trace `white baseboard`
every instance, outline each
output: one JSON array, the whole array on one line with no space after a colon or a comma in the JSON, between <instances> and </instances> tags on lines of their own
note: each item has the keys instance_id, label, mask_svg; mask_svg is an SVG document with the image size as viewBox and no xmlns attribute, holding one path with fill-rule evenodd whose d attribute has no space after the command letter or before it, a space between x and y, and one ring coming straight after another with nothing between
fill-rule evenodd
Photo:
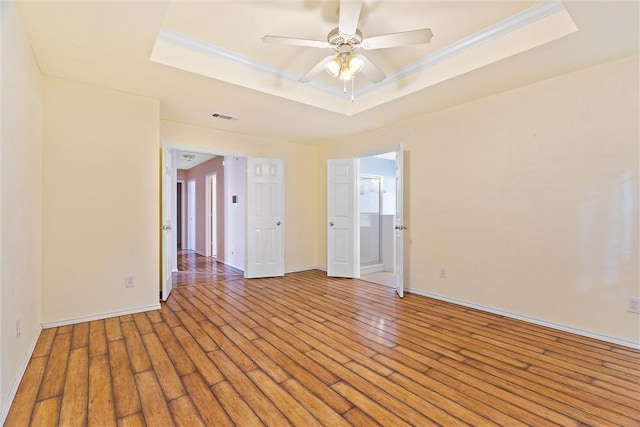
<instances>
[{"instance_id":1,"label":"white baseboard","mask_svg":"<svg viewBox=\"0 0 640 427\"><path fill-rule=\"evenodd\" d=\"M240 267L224 261L219 259L215 260L220 263L230 267L238 270L242 272L244 272L244 267Z\"/></svg>"},{"instance_id":2,"label":"white baseboard","mask_svg":"<svg viewBox=\"0 0 640 427\"><path fill-rule=\"evenodd\" d=\"M91 321L132 314L161 309L160 304L156 304L147 306L113 312L105 313L83 317L74 318L60 321L42 323L42 328L45 329L69 325Z\"/></svg>"},{"instance_id":3,"label":"white baseboard","mask_svg":"<svg viewBox=\"0 0 640 427\"><path fill-rule=\"evenodd\" d=\"M326 268L315 266L310 266L306 267L301 267L289 269L285 271L285 274L292 273L308 271L313 270L321 270L326 271Z\"/></svg>"},{"instance_id":4,"label":"white baseboard","mask_svg":"<svg viewBox=\"0 0 640 427\"><path fill-rule=\"evenodd\" d=\"M34 339L30 345L27 355L20 368L19 372L14 381L10 390L7 401L0 414L0 426L4 425L5 422L14 399L22 379L25 373L42 330L42 326L40 326Z\"/></svg>"},{"instance_id":5,"label":"white baseboard","mask_svg":"<svg viewBox=\"0 0 640 427\"><path fill-rule=\"evenodd\" d=\"M640 349L640 343L631 341L623 340L613 337L598 334L538 319L520 315L513 313L455 299L415 289L404 289L408 292L452 303L511 318L542 326L591 338L636 349Z\"/></svg>"},{"instance_id":6,"label":"white baseboard","mask_svg":"<svg viewBox=\"0 0 640 427\"><path fill-rule=\"evenodd\" d=\"M367 266L361 266L360 268L360 272L361 276L365 274L367 274L385 271L385 265L381 263L379 264Z\"/></svg>"}]
</instances>

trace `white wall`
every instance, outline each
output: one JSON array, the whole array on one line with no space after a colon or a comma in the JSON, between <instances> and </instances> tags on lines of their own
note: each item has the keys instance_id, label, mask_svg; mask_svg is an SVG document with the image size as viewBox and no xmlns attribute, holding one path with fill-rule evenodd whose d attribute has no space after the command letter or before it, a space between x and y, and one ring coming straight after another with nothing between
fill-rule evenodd
<instances>
[{"instance_id":1,"label":"white wall","mask_svg":"<svg viewBox=\"0 0 640 427\"><path fill-rule=\"evenodd\" d=\"M246 157L225 156L224 162L224 173L225 177L224 186L224 214L225 218L224 235L225 246L224 249L224 262L243 271L245 267L246 219L246 171L247 161ZM238 195L238 203L233 205L232 201L232 195Z\"/></svg>"},{"instance_id":2,"label":"white wall","mask_svg":"<svg viewBox=\"0 0 640 427\"><path fill-rule=\"evenodd\" d=\"M632 343L640 343L640 316L626 312L626 298L640 295L638 235L639 77L637 56L568 74L421 117L394 126L321 147L318 165L321 187L327 158L340 158L404 142L406 187L405 191L408 282L409 288ZM319 263L326 260L326 245L322 242ZM439 268L447 267L448 279L439 278ZM326 215L319 218L319 229L323 231Z\"/></svg>"},{"instance_id":3,"label":"white wall","mask_svg":"<svg viewBox=\"0 0 640 427\"><path fill-rule=\"evenodd\" d=\"M382 259L381 234L381 214L364 213L360 213L360 265L362 266L375 264L376 265L380 264Z\"/></svg>"},{"instance_id":4,"label":"white wall","mask_svg":"<svg viewBox=\"0 0 640 427\"><path fill-rule=\"evenodd\" d=\"M159 104L157 100L50 77L44 77L43 138L43 300L43 319L45 323L62 322L87 316L104 316L124 311L148 309L159 305L159 145ZM135 275L135 288L124 288L126 275Z\"/></svg>"},{"instance_id":5,"label":"white wall","mask_svg":"<svg viewBox=\"0 0 640 427\"><path fill-rule=\"evenodd\" d=\"M381 222L382 227L381 234L382 262L384 265L384 270L393 272L395 269L395 214L393 215L381 215Z\"/></svg>"},{"instance_id":6,"label":"white wall","mask_svg":"<svg viewBox=\"0 0 640 427\"><path fill-rule=\"evenodd\" d=\"M0 250L2 255L0 265L0 408L0 424L4 422L10 398L25 367L40 330L41 314L41 167L42 134L41 119L42 100L40 72L31 50L21 18L14 2L2 1L0 5L1 39L1 71L0 96L1 100L0 173ZM16 320L21 322L21 336L16 336Z\"/></svg>"}]
</instances>

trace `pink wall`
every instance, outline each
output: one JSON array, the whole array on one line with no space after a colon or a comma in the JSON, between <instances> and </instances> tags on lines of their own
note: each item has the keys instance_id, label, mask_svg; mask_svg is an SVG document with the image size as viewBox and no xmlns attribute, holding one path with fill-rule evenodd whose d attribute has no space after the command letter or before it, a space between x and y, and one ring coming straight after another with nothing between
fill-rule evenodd
<instances>
[{"instance_id":1,"label":"pink wall","mask_svg":"<svg viewBox=\"0 0 640 427\"><path fill-rule=\"evenodd\" d=\"M205 246L206 240L206 224L205 220L206 212L206 176L216 172L216 195L217 225L216 229L217 239L217 259L224 262L224 175L223 156L218 156L186 171L178 170L178 179L183 179L187 182L191 180L196 180L196 252L204 255L206 252ZM187 194L185 194L184 206L188 206ZM188 232L185 228L184 233Z\"/></svg>"}]
</instances>

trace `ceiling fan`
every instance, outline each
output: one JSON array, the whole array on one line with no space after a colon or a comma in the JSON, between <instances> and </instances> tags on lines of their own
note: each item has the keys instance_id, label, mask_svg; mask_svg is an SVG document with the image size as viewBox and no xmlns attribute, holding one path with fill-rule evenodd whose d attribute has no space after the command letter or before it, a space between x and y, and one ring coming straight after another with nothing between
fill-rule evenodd
<instances>
[{"instance_id":1,"label":"ceiling fan","mask_svg":"<svg viewBox=\"0 0 640 427\"><path fill-rule=\"evenodd\" d=\"M363 54L355 53L358 49L370 50L392 48L415 44L429 43L434 34L428 28L369 37L363 37L363 33L357 28L362 6L362 0L340 0L338 27L330 31L325 41L266 35L262 38L263 42L269 43L331 49L333 53L323 59L309 71L299 79L299 82L309 82L325 70L332 76L344 81L346 93L346 82L351 81L353 86L353 80L356 74L360 73L373 83L379 83L385 79L386 75Z\"/></svg>"}]
</instances>

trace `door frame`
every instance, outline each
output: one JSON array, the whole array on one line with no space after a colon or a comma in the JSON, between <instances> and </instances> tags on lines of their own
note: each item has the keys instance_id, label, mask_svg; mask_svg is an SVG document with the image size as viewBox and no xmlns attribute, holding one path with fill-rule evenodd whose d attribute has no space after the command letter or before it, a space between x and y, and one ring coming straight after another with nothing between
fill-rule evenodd
<instances>
[{"instance_id":1,"label":"door frame","mask_svg":"<svg viewBox=\"0 0 640 427\"><path fill-rule=\"evenodd\" d=\"M187 249L190 250L196 251L196 228L197 192L196 179L189 179L187 182Z\"/></svg>"},{"instance_id":2,"label":"door frame","mask_svg":"<svg viewBox=\"0 0 640 427\"><path fill-rule=\"evenodd\" d=\"M187 183L186 185L186 180L182 179L178 179L175 181L181 185L181 201L180 206L175 206L180 210L181 220L180 227L181 231L181 235L180 244L182 249L185 249L186 245L186 229L185 224L186 210L185 201L186 189Z\"/></svg>"},{"instance_id":3,"label":"door frame","mask_svg":"<svg viewBox=\"0 0 640 427\"><path fill-rule=\"evenodd\" d=\"M218 212L217 205L217 173L215 172L205 175L205 256L217 258L217 216Z\"/></svg>"}]
</instances>

